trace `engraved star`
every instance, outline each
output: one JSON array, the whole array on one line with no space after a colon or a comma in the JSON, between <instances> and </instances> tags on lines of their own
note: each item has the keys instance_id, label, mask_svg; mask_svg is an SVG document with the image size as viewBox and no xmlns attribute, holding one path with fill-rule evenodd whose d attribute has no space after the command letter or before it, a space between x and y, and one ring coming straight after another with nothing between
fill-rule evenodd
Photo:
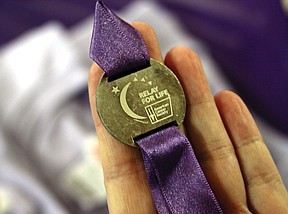
<instances>
[{"instance_id":1,"label":"engraved star","mask_svg":"<svg viewBox=\"0 0 288 214\"><path fill-rule=\"evenodd\" d=\"M152 85L152 81L149 81L148 84L151 85Z\"/></svg>"},{"instance_id":2,"label":"engraved star","mask_svg":"<svg viewBox=\"0 0 288 214\"><path fill-rule=\"evenodd\" d=\"M118 87L119 86L115 86L115 88L113 85L112 93L115 93L116 94L120 92L120 91Z\"/></svg>"},{"instance_id":3,"label":"engraved star","mask_svg":"<svg viewBox=\"0 0 288 214\"><path fill-rule=\"evenodd\" d=\"M146 81L145 78L142 78L141 81L144 82Z\"/></svg>"}]
</instances>

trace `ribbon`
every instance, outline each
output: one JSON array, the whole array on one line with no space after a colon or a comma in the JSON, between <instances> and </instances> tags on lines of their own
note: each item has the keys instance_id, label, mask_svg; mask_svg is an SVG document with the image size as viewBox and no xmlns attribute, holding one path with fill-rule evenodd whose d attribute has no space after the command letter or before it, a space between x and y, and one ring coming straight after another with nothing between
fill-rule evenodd
<instances>
[{"instance_id":1,"label":"ribbon","mask_svg":"<svg viewBox=\"0 0 288 214\"><path fill-rule=\"evenodd\" d=\"M190 214L194 213L201 214L214 214L223 213L211 189L199 164L196 158L192 148L187 138L181 133L177 127L171 126L137 141L142 153L151 191L158 213L180 214L185 213Z\"/></svg>"},{"instance_id":2,"label":"ribbon","mask_svg":"<svg viewBox=\"0 0 288 214\"><path fill-rule=\"evenodd\" d=\"M118 17L104 5L102 1L97 1L95 11L95 18L90 49L90 56L105 72L108 77L117 77L122 76L149 66L150 62L149 54L146 45L139 32L130 25Z\"/></svg>"},{"instance_id":3,"label":"ribbon","mask_svg":"<svg viewBox=\"0 0 288 214\"><path fill-rule=\"evenodd\" d=\"M136 141L136 143L141 150L153 199L159 214L180 214L185 213L214 214L223 213L212 191L196 158L190 143L186 137L175 126L171 126ZM144 41L138 31L118 17L105 6L101 1L96 2L96 9L94 26L90 51L90 56L105 72L108 77L111 78L122 76L149 66L149 54Z\"/></svg>"}]
</instances>

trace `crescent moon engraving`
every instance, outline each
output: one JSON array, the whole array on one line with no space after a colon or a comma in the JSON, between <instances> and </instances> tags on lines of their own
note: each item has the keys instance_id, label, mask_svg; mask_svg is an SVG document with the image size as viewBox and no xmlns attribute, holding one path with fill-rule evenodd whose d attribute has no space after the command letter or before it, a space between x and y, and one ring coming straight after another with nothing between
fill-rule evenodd
<instances>
[{"instance_id":1,"label":"crescent moon engraving","mask_svg":"<svg viewBox=\"0 0 288 214\"><path fill-rule=\"evenodd\" d=\"M129 85L130 87L131 82L129 82L129 83L125 85L121 92L120 97L120 103L122 108L127 115L135 119L146 119L146 117L141 116L132 111L128 105L126 97L127 92Z\"/></svg>"}]
</instances>

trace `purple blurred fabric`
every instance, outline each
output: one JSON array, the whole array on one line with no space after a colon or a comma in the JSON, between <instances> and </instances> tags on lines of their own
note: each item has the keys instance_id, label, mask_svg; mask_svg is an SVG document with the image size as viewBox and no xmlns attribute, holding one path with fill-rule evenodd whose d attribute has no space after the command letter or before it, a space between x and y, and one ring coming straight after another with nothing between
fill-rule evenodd
<instances>
[{"instance_id":1,"label":"purple blurred fabric","mask_svg":"<svg viewBox=\"0 0 288 214\"><path fill-rule=\"evenodd\" d=\"M288 115L286 111L288 106L288 19L280 5L280 0L255 1L241 0L230 1L226 0L219 1L207 0L157 0L177 16L185 28L205 42L210 49L213 56L238 92L254 111L279 130L288 134ZM93 14L96 1L64 0L44 0L40 2L36 0L1 0L0 5L0 46L28 29L39 25L49 20L57 20L69 27L86 17ZM108 0L104 2L109 8L118 10L134 0Z\"/></svg>"},{"instance_id":2,"label":"purple blurred fabric","mask_svg":"<svg viewBox=\"0 0 288 214\"><path fill-rule=\"evenodd\" d=\"M287 113L288 105L288 18L285 14L279 0L270 0L264 1L256 0L252 1L248 0L236 0L232 1L226 0L219 1L209 0L192 0L188 1L184 0L159 0L161 3L175 14L183 24L183 26L207 44L213 56L216 60L237 91L246 102L254 111L271 124L288 135L288 115Z\"/></svg>"},{"instance_id":3,"label":"purple blurred fabric","mask_svg":"<svg viewBox=\"0 0 288 214\"><path fill-rule=\"evenodd\" d=\"M0 0L0 46L14 38L18 36L22 33L30 29L38 26L48 21L59 21L67 27L71 27L78 22L87 17L94 14L96 0L40 0ZM113 9L118 10L125 6L132 0L110 0L105 2L108 7Z\"/></svg>"}]
</instances>

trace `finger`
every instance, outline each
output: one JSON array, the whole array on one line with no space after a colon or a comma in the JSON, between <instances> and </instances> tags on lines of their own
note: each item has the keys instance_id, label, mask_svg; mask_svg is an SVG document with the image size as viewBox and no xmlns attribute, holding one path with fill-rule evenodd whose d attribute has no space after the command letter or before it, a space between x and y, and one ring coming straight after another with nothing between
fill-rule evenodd
<instances>
[{"instance_id":1,"label":"finger","mask_svg":"<svg viewBox=\"0 0 288 214\"><path fill-rule=\"evenodd\" d=\"M139 31L142 36L148 49L151 58L152 58L161 62L163 62L162 54L161 51L156 34L152 28L148 25L146 23L138 22L132 22L131 25Z\"/></svg>"},{"instance_id":2,"label":"finger","mask_svg":"<svg viewBox=\"0 0 288 214\"><path fill-rule=\"evenodd\" d=\"M216 96L215 99L220 113L234 146L241 168L244 179L249 200L249 204L250 208L253 213L288 213L288 209L287 205L288 201L287 191L282 181L278 171L271 156L251 115L242 100L235 94L231 92L223 91Z\"/></svg>"},{"instance_id":3,"label":"finger","mask_svg":"<svg viewBox=\"0 0 288 214\"><path fill-rule=\"evenodd\" d=\"M165 59L165 64L173 70L180 81L183 87L187 101L187 106L185 122L188 137L192 145L198 160L213 191L225 213L243 212L247 210L246 203L246 199L244 183L242 178L240 168L232 144L226 131L216 107L213 96L208 84L200 61L198 57L194 52L187 48L182 47L178 47L169 51Z\"/></svg>"},{"instance_id":4,"label":"finger","mask_svg":"<svg viewBox=\"0 0 288 214\"><path fill-rule=\"evenodd\" d=\"M104 174L105 184L110 213L155 213L156 211L152 199L142 158L139 150L128 146L117 141L106 131L98 117L95 104L96 102L96 89L99 81L104 71L99 66L94 63L91 68L89 76L89 93L91 109L97 133L100 143L100 150ZM141 23L133 23L132 25L141 33L147 45L151 57L158 60L162 60L161 54L156 36L153 30L148 25Z\"/></svg>"},{"instance_id":5,"label":"finger","mask_svg":"<svg viewBox=\"0 0 288 214\"><path fill-rule=\"evenodd\" d=\"M144 39L149 51L150 57L158 61L163 63L163 60L161 50L156 36L151 36L153 37L145 37ZM147 29L147 28L153 32L150 33L156 35L152 28L140 22L133 22L132 24L141 34L145 34L145 32ZM184 127L182 123L179 127L180 131L184 133L186 133L185 127Z\"/></svg>"}]
</instances>

